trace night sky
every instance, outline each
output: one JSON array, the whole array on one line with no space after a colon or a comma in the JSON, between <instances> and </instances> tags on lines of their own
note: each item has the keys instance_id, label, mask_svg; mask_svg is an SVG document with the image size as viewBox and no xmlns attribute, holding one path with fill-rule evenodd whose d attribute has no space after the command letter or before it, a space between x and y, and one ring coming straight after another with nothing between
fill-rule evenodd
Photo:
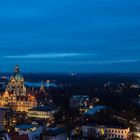
<instances>
[{"instance_id":1,"label":"night sky","mask_svg":"<svg viewBox=\"0 0 140 140\"><path fill-rule=\"evenodd\" d=\"M19 64L23 72L140 72L140 0L1 0L0 3L0 72L12 72L14 65Z\"/></svg>"}]
</instances>

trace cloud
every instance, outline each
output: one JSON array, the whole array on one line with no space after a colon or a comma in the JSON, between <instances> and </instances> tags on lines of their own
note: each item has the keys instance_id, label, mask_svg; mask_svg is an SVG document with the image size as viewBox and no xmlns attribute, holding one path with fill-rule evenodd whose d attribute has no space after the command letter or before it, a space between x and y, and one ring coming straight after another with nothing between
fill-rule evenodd
<instances>
[{"instance_id":1,"label":"cloud","mask_svg":"<svg viewBox=\"0 0 140 140\"><path fill-rule=\"evenodd\" d=\"M87 66L96 65L107 65L122 64L131 64L140 62L140 59L126 59L110 60L86 60L88 61L84 60L86 61L82 60L67 60L67 61L65 60L55 59L55 61L46 60L45 58L45 60L39 59L34 59L36 60L32 59L31 60L29 59L30 60L24 59L20 59L20 60L16 57L12 57L12 58L16 58L18 59L17 61L21 63L34 63L39 64L37 63L42 64L40 63L45 64L43 63L48 64L57 64L55 63L59 64L70 65L75 65L79 66L79 65L83 66L82 65L86 66L89 65ZM14 62L11 60L12 59L8 60L8 64L10 62ZM52 57L44 57L47 58L53 58L55 57L50 56ZM56 56L55 58L58 57L60 56ZM62 57L66 57L66 56L62 56ZM67 56L67 57L71 57L69 56ZM33 57L36 58L38 57Z\"/></svg>"},{"instance_id":2,"label":"cloud","mask_svg":"<svg viewBox=\"0 0 140 140\"><path fill-rule=\"evenodd\" d=\"M21 59L35 59L39 58L41 59L45 58L43 59L48 58L57 58L72 57L76 57L84 55L81 53L47 53L45 54L34 54L20 55L15 55L3 56L6 58Z\"/></svg>"},{"instance_id":3,"label":"cloud","mask_svg":"<svg viewBox=\"0 0 140 140\"><path fill-rule=\"evenodd\" d=\"M110 65L115 64L119 63L117 64L126 63L135 63L140 62L140 59L119 59L117 60L96 60L92 61L94 60L86 61L59 61L58 59L57 63L65 64L69 64L82 65ZM34 62L40 62L41 64L41 61L31 61ZM54 62L47 61L47 63L52 63Z\"/></svg>"},{"instance_id":4,"label":"cloud","mask_svg":"<svg viewBox=\"0 0 140 140\"><path fill-rule=\"evenodd\" d=\"M55 62L62 64L67 64L84 65L106 65L126 63L135 63L140 62L140 58L117 58L113 59L112 57L108 58L106 58L106 56L100 54L100 55L95 53L43 53L45 54L39 53L41 54L34 54L16 55L11 55L3 56L4 59L17 61L17 60L21 62L22 61L29 63L57 63ZM58 59L61 58L63 59ZM70 59L65 59L68 58ZM96 56L98 55L98 57Z\"/></svg>"},{"instance_id":5,"label":"cloud","mask_svg":"<svg viewBox=\"0 0 140 140\"><path fill-rule=\"evenodd\" d=\"M115 64L120 63L118 64L123 63L133 63L140 62L140 59L120 59L116 60L98 60L92 61L94 60L90 61L80 61L74 62L74 61L70 63L77 64L83 64L86 65L84 64L91 65L93 64L98 65L108 65Z\"/></svg>"},{"instance_id":6,"label":"cloud","mask_svg":"<svg viewBox=\"0 0 140 140\"><path fill-rule=\"evenodd\" d=\"M91 61L87 64L91 63L92 64L97 64L101 65L108 64L123 63L132 63L139 62L140 60L138 59L119 59L117 60L103 60L95 61Z\"/></svg>"}]
</instances>

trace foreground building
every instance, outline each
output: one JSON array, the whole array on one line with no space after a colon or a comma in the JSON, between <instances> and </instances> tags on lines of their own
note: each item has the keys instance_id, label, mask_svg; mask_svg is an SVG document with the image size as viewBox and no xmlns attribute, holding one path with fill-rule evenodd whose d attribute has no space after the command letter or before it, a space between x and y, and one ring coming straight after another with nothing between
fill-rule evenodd
<instances>
[{"instance_id":1,"label":"foreground building","mask_svg":"<svg viewBox=\"0 0 140 140\"><path fill-rule=\"evenodd\" d=\"M12 109L6 108L0 108L0 122L1 126L9 131L15 126L16 122L16 118L14 113Z\"/></svg>"},{"instance_id":2,"label":"foreground building","mask_svg":"<svg viewBox=\"0 0 140 140\"><path fill-rule=\"evenodd\" d=\"M9 107L13 109L14 110L23 112L25 112L23 111L28 112L28 110L32 108L37 106L37 102L35 96L33 94L27 93L26 87L25 87L24 83L24 79L22 75L20 74L20 70L18 66L16 66L14 70L14 74L11 77L5 91L0 97L0 107Z\"/></svg>"},{"instance_id":3,"label":"foreground building","mask_svg":"<svg viewBox=\"0 0 140 140\"><path fill-rule=\"evenodd\" d=\"M29 140L40 140L40 136L43 131L44 127L36 125L28 124L21 124L23 125L19 125L15 127L15 132L17 132L19 136L26 136L27 135Z\"/></svg>"}]
</instances>

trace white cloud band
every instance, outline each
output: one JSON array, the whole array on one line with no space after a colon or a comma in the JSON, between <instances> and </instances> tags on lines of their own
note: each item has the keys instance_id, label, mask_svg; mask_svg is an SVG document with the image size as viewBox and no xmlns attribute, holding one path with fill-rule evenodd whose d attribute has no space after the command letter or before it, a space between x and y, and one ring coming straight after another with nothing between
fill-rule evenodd
<instances>
[{"instance_id":1,"label":"white cloud band","mask_svg":"<svg viewBox=\"0 0 140 140\"><path fill-rule=\"evenodd\" d=\"M6 58L13 58L17 59L15 58L23 59L27 59L32 58L30 59L41 58L56 58L71 57L75 57L83 55L79 53L49 53L47 54L34 54L20 55L15 55L3 56Z\"/></svg>"}]
</instances>

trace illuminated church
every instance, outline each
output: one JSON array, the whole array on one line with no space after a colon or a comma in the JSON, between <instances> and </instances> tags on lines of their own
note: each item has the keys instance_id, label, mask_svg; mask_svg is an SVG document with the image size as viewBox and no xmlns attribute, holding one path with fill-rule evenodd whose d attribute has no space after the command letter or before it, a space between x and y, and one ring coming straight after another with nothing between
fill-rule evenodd
<instances>
[{"instance_id":1,"label":"illuminated church","mask_svg":"<svg viewBox=\"0 0 140 140\"><path fill-rule=\"evenodd\" d=\"M27 92L26 88L24 84L24 79L22 75L20 74L20 70L18 66L16 66L14 70L14 74L11 77L5 91L0 97L0 107L9 107L13 109L14 110L24 112L22 111L28 112L28 110L33 108L37 106L37 102L34 94L28 93Z\"/></svg>"}]
</instances>

